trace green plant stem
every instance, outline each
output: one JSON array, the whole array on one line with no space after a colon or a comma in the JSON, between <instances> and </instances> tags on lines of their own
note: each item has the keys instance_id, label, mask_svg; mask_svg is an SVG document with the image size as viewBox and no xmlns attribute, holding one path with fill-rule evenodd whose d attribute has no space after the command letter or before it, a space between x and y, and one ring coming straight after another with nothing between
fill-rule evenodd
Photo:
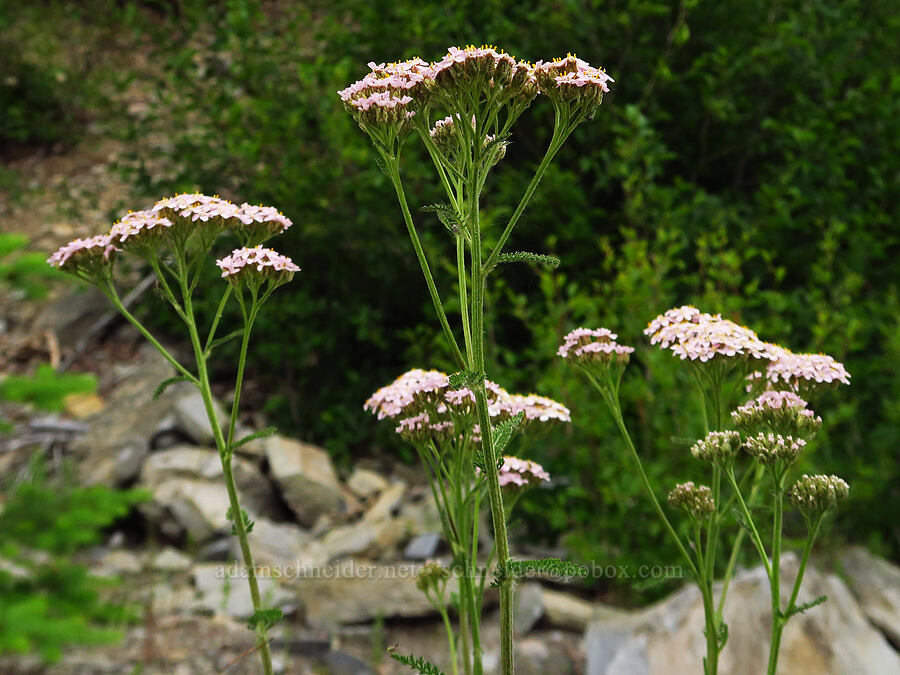
<instances>
[{"instance_id":1,"label":"green plant stem","mask_svg":"<svg viewBox=\"0 0 900 675\"><path fill-rule=\"evenodd\" d=\"M718 605L717 616L722 616L730 584L740 551L741 545L746 534L746 530L742 527L737 531L723 579L723 584ZM747 477L753 476L751 491L745 508L749 509L754 506L760 483L761 472L765 469L760 465L747 472L747 476L743 477L736 491L737 496L741 494L740 489ZM763 554L764 564L768 569L768 558Z\"/></svg>"},{"instance_id":2,"label":"green plant stem","mask_svg":"<svg viewBox=\"0 0 900 675\"><path fill-rule=\"evenodd\" d=\"M440 614L447 634L450 653L451 667L453 675L459 675L458 661L456 649L456 642L454 633L445 602L440 598L441 602L435 603L439 609Z\"/></svg>"},{"instance_id":3,"label":"green plant stem","mask_svg":"<svg viewBox=\"0 0 900 675\"><path fill-rule=\"evenodd\" d=\"M765 568L767 575L771 575L771 570L765 548L748 507L742 495L734 474L733 467L728 467L726 471L726 477L735 493L743 516L750 531L751 539ZM751 501L753 496L751 492Z\"/></svg>"},{"instance_id":4,"label":"green plant stem","mask_svg":"<svg viewBox=\"0 0 900 675\"><path fill-rule=\"evenodd\" d=\"M410 238L426 282L430 296L452 355L458 366L464 371L467 366L466 361L460 350L455 337L450 327L426 257L414 225L403 188L396 159L383 154L383 158L398 198Z\"/></svg>"},{"instance_id":5,"label":"green plant stem","mask_svg":"<svg viewBox=\"0 0 900 675\"><path fill-rule=\"evenodd\" d=\"M198 379L176 360L158 341L143 325L140 321L129 312L122 302L111 281L106 287L101 288L120 313L140 332L142 336L156 348L160 353L175 369L179 373L194 384L199 386Z\"/></svg>"},{"instance_id":6,"label":"green plant stem","mask_svg":"<svg viewBox=\"0 0 900 675\"><path fill-rule=\"evenodd\" d=\"M254 613L262 609L261 598L254 564L233 474L230 455L227 450L227 445L214 407L206 363L206 355L201 344L196 325L195 315L192 307L191 292L187 283L185 266L181 264L180 271L183 300L189 333L197 364L199 385L201 395L212 430L221 461L229 500L234 528L239 542L246 571ZM273 668L266 625L260 620L256 625L257 641L257 649L262 661L265 675L273 675ZM239 369L243 368L243 354Z\"/></svg>"},{"instance_id":7,"label":"green plant stem","mask_svg":"<svg viewBox=\"0 0 900 675\"><path fill-rule=\"evenodd\" d=\"M477 198L476 194L472 214L472 259L471 263L472 287L471 335L473 359L472 368L478 375L478 380L474 386L474 391L482 441L482 446L497 556L500 603L501 674L512 675L514 668L513 635L513 580L508 571L509 548L505 514L497 467L497 458L494 446L484 378L485 366L484 343L484 268L482 264L482 248Z\"/></svg>"},{"instance_id":8,"label":"green plant stem","mask_svg":"<svg viewBox=\"0 0 900 675\"><path fill-rule=\"evenodd\" d=\"M822 517L820 514L817 518L814 524L809 527L807 540L805 545L797 575L785 615L791 616L796 607L796 602L813 544L817 536L821 523Z\"/></svg>"},{"instance_id":9,"label":"green plant stem","mask_svg":"<svg viewBox=\"0 0 900 675\"><path fill-rule=\"evenodd\" d=\"M689 566L695 577L700 578L701 572L668 519L659 502L654 492L639 455L624 422L617 396L597 381L589 372L588 376L601 393L617 425L621 435L625 441L640 475L643 485L661 521L672 539L676 544L682 556Z\"/></svg>"},{"instance_id":10,"label":"green plant stem","mask_svg":"<svg viewBox=\"0 0 900 675\"><path fill-rule=\"evenodd\" d=\"M518 205L509 220L499 239L484 264L483 271L490 271L495 264L514 228L525 209L550 163L571 131L562 128L559 122L559 116L557 112L557 117L552 138L547 150Z\"/></svg>"},{"instance_id":11,"label":"green plant stem","mask_svg":"<svg viewBox=\"0 0 900 675\"><path fill-rule=\"evenodd\" d=\"M705 618L706 656L703 663L705 675L716 675L718 662L718 633L715 612L712 579L707 575L706 571L708 564L708 556L704 554L700 523L695 520L693 524L694 544L697 556L697 566L700 571L697 577L697 582L702 598Z\"/></svg>"},{"instance_id":12,"label":"green plant stem","mask_svg":"<svg viewBox=\"0 0 900 675\"><path fill-rule=\"evenodd\" d=\"M783 476L776 479L773 500L773 520L772 555L770 581L772 616L772 627L767 675L776 675L781 636L785 620L780 609L780 562L782 533L783 485Z\"/></svg>"},{"instance_id":13,"label":"green plant stem","mask_svg":"<svg viewBox=\"0 0 900 675\"><path fill-rule=\"evenodd\" d=\"M466 276L465 252L464 247L465 242L462 234L456 234L456 240L458 277L460 304L461 320L463 330L467 361L470 368L473 361L472 345L468 306L468 294Z\"/></svg>"},{"instance_id":14,"label":"green plant stem","mask_svg":"<svg viewBox=\"0 0 900 675\"><path fill-rule=\"evenodd\" d=\"M239 408L245 366L251 330L259 307L256 292L252 291L252 303L248 313L245 308L243 301L240 301L244 324L244 329L242 337L231 412L229 419L228 433L226 439L226 446L229 457L231 453L231 447L233 442Z\"/></svg>"}]
</instances>

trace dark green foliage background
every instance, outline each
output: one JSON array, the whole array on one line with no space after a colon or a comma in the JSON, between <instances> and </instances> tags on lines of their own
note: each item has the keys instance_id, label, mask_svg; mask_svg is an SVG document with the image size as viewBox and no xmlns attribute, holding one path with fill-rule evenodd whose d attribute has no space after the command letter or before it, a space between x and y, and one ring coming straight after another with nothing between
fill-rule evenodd
<instances>
[{"instance_id":1,"label":"dark green foliage background","mask_svg":"<svg viewBox=\"0 0 900 675\"><path fill-rule=\"evenodd\" d=\"M555 272L508 265L492 279L489 376L512 390L535 390L566 402L575 421L520 450L547 465L559 485L522 503L532 533L550 543L561 537L580 555L612 563L663 564L674 561L600 399L553 355L563 333L579 325L606 325L639 349L623 383L626 414L660 492L682 479L701 477L684 444L698 434L697 401L682 367L671 357L649 347L641 332L647 321L672 305L691 303L749 324L764 338L800 351L824 351L847 363L854 384L815 402L826 428L802 468L839 473L852 483L851 499L832 532L861 541L896 557L898 494L900 303L896 257L900 251L900 75L890 67L900 61L900 16L891 0L664 2L652 0L521 2L227 2L119 4L103 19L87 11L87 21L119 21L166 63L152 97L150 116L131 129L133 140L165 128L168 140L141 154L134 176L150 196L192 188L279 206L296 224L276 245L304 268L291 285L278 292L259 321L251 366L271 394L266 408L284 429L324 445L345 462L376 445L399 456L398 442L361 410L368 394L411 366L451 368L391 190L365 138L342 108L335 92L366 73L365 62L440 56L449 44L492 42L525 59L547 59L571 51L607 69L617 81L597 118L579 128L546 177L511 242L512 249L553 253L563 261ZM551 111L539 101L521 119L506 157L489 182L484 205L486 220L500 226L524 188L549 138ZM446 300L455 292L447 239L434 214L420 213L419 221ZM411 205L419 207L440 199L428 164L411 142L403 166Z\"/></svg>"}]
</instances>

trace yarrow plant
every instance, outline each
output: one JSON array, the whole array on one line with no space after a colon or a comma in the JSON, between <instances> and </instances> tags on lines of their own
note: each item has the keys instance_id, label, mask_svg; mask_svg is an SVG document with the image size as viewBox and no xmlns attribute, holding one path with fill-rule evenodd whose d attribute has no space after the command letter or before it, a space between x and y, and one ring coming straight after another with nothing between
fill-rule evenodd
<instances>
[{"instance_id":1,"label":"yarrow plant","mask_svg":"<svg viewBox=\"0 0 900 675\"><path fill-rule=\"evenodd\" d=\"M824 601L824 597L799 606L797 599L812 546L825 515L850 493L848 484L836 476L802 476L788 492L784 489L789 473L823 423L804 398L839 384L849 384L850 377L843 365L826 355L797 355L780 346L764 342L751 329L688 305L671 309L651 321L645 331L652 344L667 350L687 364L701 396L706 435L691 446L691 456L710 467L710 486L680 483L668 493L668 505L686 515L691 536L684 540L661 505L625 425L618 394L621 377L633 349L620 346L609 329L577 329L566 335L558 355L584 372L602 395L629 449L644 486L665 529L676 544L700 590L704 605L706 650L703 666L704 675L717 674L719 653L727 642L728 628L722 617L728 590L743 539L748 534L770 580L772 604L772 629L768 669L769 675L776 673L782 630L790 617ZM787 497L806 520L807 534L798 573L787 606L782 608L780 588L783 506ZM734 510L740 526L726 564L718 601L714 593L719 543L724 527ZM771 494L772 530L768 551L752 514L760 494ZM742 394L755 393L753 400L737 405Z\"/></svg>"},{"instance_id":2,"label":"yarrow plant","mask_svg":"<svg viewBox=\"0 0 900 675\"><path fill-rule=\"evenodd\" d=\"M481 458L486 496L490 504L496 547L497 582L500 597L501 671L506 675L513 672L512 588L515 568L510 558L498 447L520 422L511 422L508 432L492 429L490 395L485 379L484 338L484 297L486 280L498 264L522 261L554 265L557 259L532 253L504 253L504 248L549 164L575 128L597 112L613 78L573 55L532 65L491 46L450 47L442 58L429 64L418 57L397 63L369 64L370 73L338 93L346 108L372 142L397 195L406 227L448 346L460 372L450 378L454 387L466 386L474 398ZM448 202L429 206L455 241L462 350L448 319L407 202L400 172L401 148L412 134L425 145ZM518 203L490 250L485 246L480 213L481 198L489 172L504 156L515 123L539 94L552 102L555 125L545 153ZM430 418L406 423L413 435L436 421ZM475 673L481 673L480 655L476 654L471 667ZM535 419L555 415L552 405ZM511 420L528 420L527 404L525 414Z\"/></svg>"},{"instance_id":3,"label":"yarrow plant","mask_svg":"<svg viewBox=\"0 0 900 675\"><path fill-rule=\"evenodd\" d=\"M451 657L452 673L459 673L461 660L465 673L479 670L482 654L480 627L482 608L488 569L495 556L495 547L483 554L484 564L479 563L479 517L487 498L489 469L481 449L482 436L474 391L468 387L452 388L449 375L433 370L412 369L377 391L365 403L364 408L379 419L393 423L397 434L415 448L427 475L440 516L444 535L452 554L451 568L438 574L436 564L427 564L419 573L419 586L444 620ZM525 395L511 394L494 382L485 381L489 412L498 452L507 447L515 428L542 427L571 421L569 409L557 402L535 394ZM550 475L536 462L506 455L492 466L506 500L505 518L510 518L514 504L526 490L550 481ZM447 612L450 596L447 584L451 576L458 578L458 591L455 600L459 623L458 631L454 629Z\"/></svg>"},{"instance_id":4,"label":"yarrow plant","mask_svg":"<svg viewBox=\"0 0 900 675\"><path fill-rule=\"evenodd\" d=\"M218 197L190 193L159 200L150 210L130 212L113 225L109 233L68 243L50 256L47 263L98 287L118 309L175 369L179 375L161 384L156 395L175 382L186 381L199 389L221 461L230 504L228 513L244 559L254 611L249 623L257 635L257 647L266 675L273 673L267 630L280 619L280 611L263 607L248 539L254 523L240 505L232 467L234 450L251 440L274 432L270 428L237 440L235 436L247 350L252 329L259 310L275 289L290 281L299 269L290 259L260 244L291 227L292 221L272 207L246 204L237 205ZM130 254L143 260L154 270L160 291L184 324L193 349L194 363L190 366L180 363L122 303L114 278L119 257ZM216 261L224 282L217 312L203 339L195 316L193 298L205 265L212 264L210 257L215 240L227 230L237 235L245 245ZM226 429L216 417L207 366L215 348L236 337L242 338L232 405ZM216 337L226 304L233 298L238 303L243 321L242 327L222 337Z\"/></svg>"}]
</instances>

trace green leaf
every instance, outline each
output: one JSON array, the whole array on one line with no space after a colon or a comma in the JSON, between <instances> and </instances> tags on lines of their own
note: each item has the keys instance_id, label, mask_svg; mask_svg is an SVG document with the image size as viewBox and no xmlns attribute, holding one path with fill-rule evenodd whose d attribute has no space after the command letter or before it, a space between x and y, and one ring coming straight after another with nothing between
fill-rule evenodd
<instances>
[{"instance_id":1,"label":"green leaf","mask_svg":"<svg viewBox=\"0 0 900 675\"><path fill-rule=\"evenodd\" d=\"M262 625L266 631L278 623L283 617L282 609L274 608L272 609L262 609L256 610L252 616L247 620L247 624L250 628L255 630L258 625Z\"/></svg>"},{"instance_id":2,"label":"green leaf","mask_svg":"<svg viewBox=\"0 0 900 675\"><path fill-rule=\"evenodd\" d=\"M551 255L520 251L498 255L497 264L524 262L535 265L540 265L552 269L559 267L561 260L557 257Z\"/></svg>"},{"instance_id":3,"label":"green leaf","mask_svg":"<svg viewBox=\"0 0 900 675\"><path fill-rule=\"evenodd\" d=\"M232 452L236 449L254 440L271 436L276 433L278 427L270 426L252 433L229 445L229 451Z\"/></svg>"},{"instance_id":4,"label":"green leaf","mask_svg":"<svg viewBox=\"0 0 900 675\"><path fill-rule=\"evenodd\" d=\"M828 597L824 595L818 597L813 600L795 607L791 610L783 614L784 618L786 619L803 612L814 607L822 604L827 601Z\"/></svg>"},{"instance_id":5,"label":"green leaf","mask_svg":"<svg viewBox=\"0 0 900 675\"><path fill-rule=\"evenodd\" d=\"M587 566L556 558L543 558L531 560L510 560L507 565L507 572L514 580L519 578L539 576L554 578L579 578L586 577L589 572ZM502 581L498 574L493 581L491 586L499 586Z\"/></svg>"},{"instance_id":6,"label":"green leaf","mask_svg":"<svg viewBox=\"0 0 900 675\"><path fill-rule=\"evenodd\" d=\"M391 646L387 651L391 658L409 667L422 675L446 675L437 666L427 661L421 657L417 657L413 655L402 655L395 652L396 646Z\"/></svg>"},{"instance_id":7,"label":"green leaf","mask_svg":"<svg viewBox=\"0 0 900 675\"><path fill-rule=\"evenodd\" d=\"M499 460L505 448L506 448L514 433L524 419L524 410L515 416L500 423L492 428L493 436L493 443L495 455Z\"/></svg>"},{"instance_id":8,"label":"green leaf","mask_svg":"<svg viewBox=\"0 0 900 675\"><path fill-rule=\"evenodd\" d=\"M461 219L456 211L450 204L444 203L437 203L422 207L422 212L432 212L436 214L441 222L450 232L454 234L458 233L461 228Z\"/></svg>"},{"instance_id":9,"label":"green leaf","mask_svg":"<svg viewBox=\"0 0 900 675\"><path fill-rule=\"evenodd\" d=\"M479 380L484 378L483 374L480 375L472 371L467 370L451 374L449 377L449 384L450 388L455 390L460 388L477 384Z\"/></svg>"},{"instance_id":10,"label":"green leaf","mask_svg":"<svg viewBox=\"0 0 900 675\"><path fill-rule=\"evenodd\" d=\"M158 400L169 387L177 383L190 381L184 376L177 376L175 377L169 378L160 383L153 393L152 398L154 401Z\"/></svg>"},{"instance_id":11,"label":"green leaf","mask_svg":"<svg viewBox=\"0 0 900 675\"><path fill-rule=\"evenodd\" d=\"M247 513L244 509L241 509L241 519L245 533L248 534L253 531L255 523L249 517ZM232 522L231 534L236 535L238 534L236 525L234 523L233 510L230 506L226 513L226 518Z\"/></svg>"}]
</instances>

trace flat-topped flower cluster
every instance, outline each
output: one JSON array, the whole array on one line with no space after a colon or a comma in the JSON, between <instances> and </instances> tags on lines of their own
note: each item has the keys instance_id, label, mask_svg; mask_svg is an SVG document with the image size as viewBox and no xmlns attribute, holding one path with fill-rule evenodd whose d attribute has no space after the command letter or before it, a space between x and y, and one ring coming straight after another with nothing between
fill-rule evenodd
<instances>
[{"instance_id":1,"label":"flat-topped flower cluster","mask_svg":"<svg viewBox=\"0 0 900 675\"><path fill-rule=\"evenodd\" d=\"M399 377L392 383L377 390L364 404L364 409L380 419L390 419L396 422L395 432L414 445L450 442L462 447L471 444L478 445L481 441L474 393L469 387L451 388L449 376L437 370L412 369ZM498 423L521 415L520 427L536 424L572 421L569 409L553 399L535 394L512 394L494 382L486 380L489 416ZM507 456L500 468L501 485L525 487L550 479L539 464Z\"/></svg>"},{"instance_id":2,"label":"flat-topped flower cluster","mask_svg":"<svg viewBox=\"0 0 900 675\"><path fill-rule=\"evenodd\" d=\"M765 391L755 399L731 412L732 420L739 429L748 430L767 429L778 433L810 439L821 426L822 418L815 415L814 411L808 408L808 403L795 393L787 391Z\"/></svg>"},{"instance_id":3,"label":"flat-topped flower cluster","mask_svg":"<svg viewBox=\"0 0 900 675\"><path fill-rule=\"evenodd\" d=\"M232 230L248 244L218 261L223 276L234 282L268 280L279 284L289 280L299 268L287 257L260 246L261 242L288 229L292 224L290 219L273 207L245 203L238 205L219 197L195 193L184 193L159 200L149 210L130 211L111 226L109 233L70 242L51 255L47 262L52 266L77 275L93 283L107 283L111 277L115 254L127 251L158 265L163 250L183 252L192 238L198 240L200 248L209 248L216 237L226 230Z\"/></svg>"},{"instance_id":4,"label":"flat-topped flower cluster","mask_svg":"<svg viewBox=\"0 0 900 675\"><path fill-rule=\"evenodd\" d=\"M491 45L462 47L450 47L439 61L428 63L418 57L395 63L368 63L371 73L337 93L348 110L368 132L374 126L407 127L418 111L433 103L452 111L457 110L461 99L486 100L497 106L512 104L524 109L539 92L548 96L558 105L582 104L589 107L599 106L613 79L601 68L596 68L571 54L564 58L534 65L518 59Z\"/></svg>"}]
</instances>

